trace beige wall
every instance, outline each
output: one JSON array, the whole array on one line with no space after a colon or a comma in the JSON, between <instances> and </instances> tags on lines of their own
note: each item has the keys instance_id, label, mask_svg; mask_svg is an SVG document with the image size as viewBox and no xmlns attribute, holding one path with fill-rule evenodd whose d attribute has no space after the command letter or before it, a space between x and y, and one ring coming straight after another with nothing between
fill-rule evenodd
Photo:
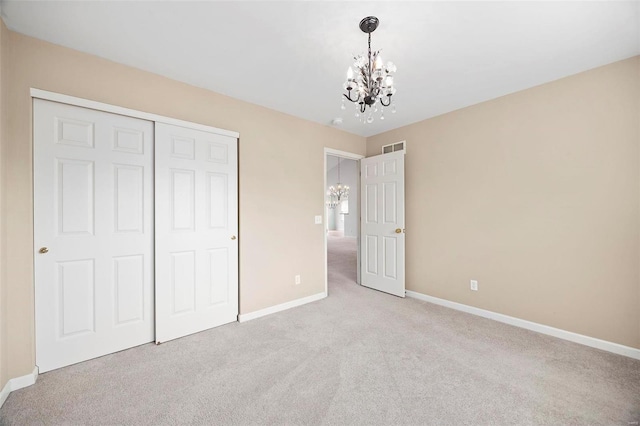
<instances>
[{"instance_id":1,"label":"beige wall","mask_svg":"<svg viewBox=\"0 0 640 426\"><path fill-rule=\"evenodd\" d=\"M636 57L377 135L367 140L367 156L377 155L383 144L407 140L406 171L407 289L633 347L640 348L640 191L640 57ZM469 290L469 279L479 279L479 292Z\"/></svg>"},{"instance_id":2,"label":"beige wall","mask_svg":"<svg viewBox=\"0 0 640 426\"><path fill-rule=\"evenodd\" d=\"M8 119L8 137L2 139L3 195L3 215L6 220L1 232L8 248L2 261L3 285L11 302L7 307L8 335L3 344L8 343L8 375L14 377L30 373L34 365L34 297L33 280L31 99L28 91L32 87L159 114L240 132L239 152L240 254L240 312L247 313L324 291L324 244L323 225L314 225L314 215L322 215L324 207L324 146L360 154L365 153L365 139L353 135L141 71L8 31L8 60L2 64L10 83L5 94L10 107ZM294 286L295 274L302 275L302 285ZM268 213L284 211L287 215Z\"/></svg>"},{"instance_id":3,"label":"beige wall","mask_svg":"<svg viewBox=\"0 0 640 426\"><path fill-rule=\"evenodd\" d=\"M4 251L4 233L0 232L0 386L0 390L4 388L8 380L7 364L6 323L6 302L4 281L3 277L4 273L3 262L2 258ZM7 30L4 23L0 18L0 141L4 140L4 133L6 117L6 112L4 90L3 68L5 51L6 34ZM0 149L0 230L1 232L3 228L2 224L4 216L2 206L2 194L4 190L2 183L3 168L2 165L2 149Z\"/></svg>"}]
</instances>

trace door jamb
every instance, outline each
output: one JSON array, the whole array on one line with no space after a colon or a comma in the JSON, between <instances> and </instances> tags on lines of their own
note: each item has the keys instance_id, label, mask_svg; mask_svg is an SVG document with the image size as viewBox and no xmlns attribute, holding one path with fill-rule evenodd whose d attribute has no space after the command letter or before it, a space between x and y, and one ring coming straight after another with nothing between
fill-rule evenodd
<instances>
[{"instance_id":1,"label":"door jamb","mask_svg":"<svg viewBox=\"0 0 640 426\"><path fill-rule=\"evenodd\" d=\"M360 285L360 265L361 261L360 257L361 247L360 224L360 195L361 191L359 179L360 181L360 160L366 157L363 155L357 154L325 147L324 149L324 153L323 200L324 219L323 223L324 243L324 263L325 285L325 295L328 295L328 256L327 251L328 211L325 203L326 199L327 177L327 159L328 155L336 156L347 159L356 160L357 164L357 174L358 178L357 191L358 218L357 225L357 275L356 282Z\"/></svg>"}]
</instances>

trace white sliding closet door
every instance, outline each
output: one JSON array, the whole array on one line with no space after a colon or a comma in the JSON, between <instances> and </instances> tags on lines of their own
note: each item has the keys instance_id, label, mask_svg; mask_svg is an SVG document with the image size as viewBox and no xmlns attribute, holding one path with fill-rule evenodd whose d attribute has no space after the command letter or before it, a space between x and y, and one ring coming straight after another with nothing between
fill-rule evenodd
<instances>
[{"instance_id":1,"label":"white sliding closet door","mask_svg":"<svg viewBox=\"0 0 640 426\"><path fill-rule=\"evenodd\" d=\"M156 123L156 146L155 171L156 193L156 342L163 342L237 320L238 309L237 138L160 123Z\"/></svg>"},{"instance_id":2,"label":"white sliding closet door","mask_svg":"<svg viewBox=\"0 0 640 426\"><path fill-rule=\"evenodd\" d=\"M153 122L47 101L34 99L34 226L36 345L36 361L39 371L43 372L153 341L154 335L153 292Z\"/></svg>"}]
</instances>

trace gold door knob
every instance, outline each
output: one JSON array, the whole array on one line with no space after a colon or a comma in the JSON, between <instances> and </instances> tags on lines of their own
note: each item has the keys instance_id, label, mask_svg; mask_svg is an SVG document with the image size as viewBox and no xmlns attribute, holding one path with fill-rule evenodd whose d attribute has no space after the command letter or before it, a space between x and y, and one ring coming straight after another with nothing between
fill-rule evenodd
<instances>
[{"instance_id":1,"label":"gold door knob","mask_svg":"<svg viewBox=\"0 0 640 426\"><path fill-rule=\"evenodd\" d=\"M43 247L39 249L39 253L44 254L48 253L49 249L47 247Z\"/></svg>"},{"instance_id":2,"label":"gold door knob","mask_svg":"<svg viewBox=\"0 0 640 426\"><path fill-rule=\"evenodd\" d=\"M235 235L231 237L231 240L236 240L236 236Z\"/></svg>"},{"instance_id":3,"label":"gold door knob","mask_svg":"<svg viewBox=\"0 0 640 426\"><path fill-rule=\"evenodd\" d=\"M400 234L398 233L402 233L402 229L401 228L397 228L395 231L395 233Z\"/></svg>"}]
</instances>

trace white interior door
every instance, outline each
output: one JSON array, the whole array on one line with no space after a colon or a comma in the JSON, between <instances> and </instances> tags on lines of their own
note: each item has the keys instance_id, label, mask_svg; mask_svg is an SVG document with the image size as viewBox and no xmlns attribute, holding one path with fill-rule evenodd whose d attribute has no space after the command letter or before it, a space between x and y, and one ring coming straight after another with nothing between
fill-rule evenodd
<instances>
[{"instance_id":1,"label":"white interior door","mask_svg":"<svg viewBox=\"0 0 640 426\"><path fill-rule=\"evenodd\" d=\"M365 286L401 297L405 297L405 258L404 199L404 151L361 159L361 283Z\"/></svg>"},{"instance_id":2,"label":"white interior door","mask_svg":"<svg viewBox=\"0 0 640 426\"><path fill-rule=\"evenodd\" d=\"M148 121L36 99L34 103L34 213L36 360L40 373L152 341L154 336L153 293L153 160L153 124Z\"/></svg>"},{"instance_id":3,"label":"white interior door","mask_svg":"<svg viewBox=\"0 0 640 426\"><path fill-rule=\"evenodd\" d=\"M163 342L237 320L238 309L237 138L164 124L156 123L156 302L156 342Z\"/></svg>"}]
</instances>

